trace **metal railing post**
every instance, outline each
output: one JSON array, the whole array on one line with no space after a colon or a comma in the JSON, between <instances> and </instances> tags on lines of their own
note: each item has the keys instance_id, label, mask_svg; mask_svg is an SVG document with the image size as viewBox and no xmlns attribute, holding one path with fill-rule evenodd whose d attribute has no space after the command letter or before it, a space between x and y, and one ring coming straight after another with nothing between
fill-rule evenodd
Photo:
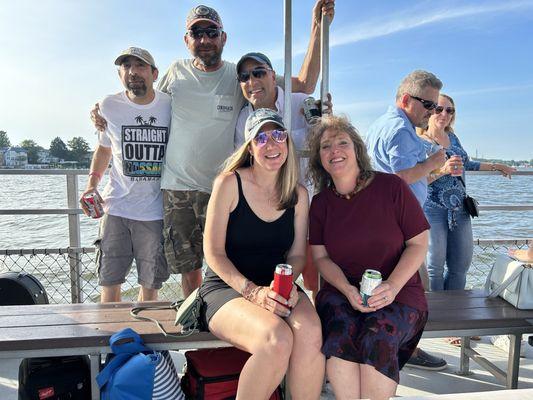
<instances>
[{"instance_id":1,"label":"metal railing post","mask_svg":"<svg viewBox=\"0 0 533 400\"><path fill-rule=\"evenodd\" d=\"M322 13L321 20L322 18L321 25L320 52L321 62L321 84L320 95L322 103L322 108L324 108L324 103L327 99L327 95L329 91L329 32L330 18L326 15Z\"/></svg>"},{"instance_id":2,"label":"metal railing post","mask_svg":"<svg viewBox=\"0 0 533 400\"><path fill-rule=\"evenodd\" d=\"M71 283L71 299L72 303L79 303L83 301L81 291L80 281L81 269L81 259L80 254L77 250L75 251L69 250L70 279ZM68 214L69 232L69 248L74 248L78 249L81 245L80 230L80 223L79 214ZM66 175L67 181L67 203L69 209L78 208L78 175Z\"/></svg>"},{"instance_id":3,"label":"metal railing post","mask_svg":"<svg viewBox=\"0 0 533 400\"><path fill-rule=\"evenodd\" d=\"M284 55L284 83L285 87L284 98L284 104L285 104L283 116L284 123L287 130L291 131L292 112L291 108L292 78L292 9L291 0L284 0L284 36L285 40Z\"/></svg>"}]
</instances>

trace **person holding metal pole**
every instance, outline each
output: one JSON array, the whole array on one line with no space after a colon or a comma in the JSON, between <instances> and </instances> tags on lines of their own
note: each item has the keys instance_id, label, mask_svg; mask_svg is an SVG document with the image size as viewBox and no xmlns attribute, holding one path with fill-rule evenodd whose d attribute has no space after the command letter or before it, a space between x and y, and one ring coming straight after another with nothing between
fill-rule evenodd
<instances>
[{"instance_id":1,"label":"person holding metal pole","mask_svg":"<svg viewBox=\"0 0 533 400\"><path fill-rule=\"evenodd\" d=\"M202 242L206 210L214 178L225 159L232 153L234 146L234 133L238 114L244 104L244 100L235 77L235 64L222 59L222 54L227 38L220 15L213 8L199 4L191 9L186 19L184 41L193 58L178 60L171 65L160 81L158 89L170 95L172 107L171 130L162 172L161 187L163 191L165 254L171 272L182 274L182 292L186 297L199 286L202 280L203 249ZM298 77L292 77L292 90L296 92L313 93L319 74L319 58L312 53L318 50L318 39L310 45ZM105 125L96 108L90 113L101 130ZM313 30L312 37L318 37Z\"/></svg>"}]
</instances>

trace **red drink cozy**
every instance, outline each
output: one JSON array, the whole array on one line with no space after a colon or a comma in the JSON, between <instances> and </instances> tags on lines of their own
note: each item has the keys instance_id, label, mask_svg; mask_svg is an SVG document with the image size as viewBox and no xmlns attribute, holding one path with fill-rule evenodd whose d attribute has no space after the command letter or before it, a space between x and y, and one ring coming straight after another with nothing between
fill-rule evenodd
<instances>
[{"instance_id":1,"label":"red drink cozy","mask_svg":"<svg viewBox=\"0 0 533 400\"><path fill-rule=\"evenodd\" d=\"M292 266L288 264L278 264L275 269L273 290L279 294L287 300L289 299L293 284L293 277Z\"/></svg>"}]
</instances>

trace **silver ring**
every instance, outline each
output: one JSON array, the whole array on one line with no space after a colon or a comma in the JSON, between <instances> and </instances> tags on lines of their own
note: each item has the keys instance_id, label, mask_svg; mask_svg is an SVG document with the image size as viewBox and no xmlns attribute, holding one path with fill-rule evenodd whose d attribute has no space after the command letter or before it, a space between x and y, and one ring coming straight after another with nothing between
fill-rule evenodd
<instances>
[{"instance_id":1,"label":"silver ring","mask_svg":"<svg viewBox=\"0 0 533 400\"><path fill-rule=\"evenodd\" d=\"M385 295L383 299L386 301L388 300L388 297L386 296Z\"/></svg>"},{"instance_id":2,"label":"silver ring","mask_svg":"<svg viewBox=\"0 0 533 400\"><path fill-rule=\"evenodd\" d=\"M458 168L458 166L456 165L452 168L455 170L459 169Z\"/></svg>"}]
</instances>

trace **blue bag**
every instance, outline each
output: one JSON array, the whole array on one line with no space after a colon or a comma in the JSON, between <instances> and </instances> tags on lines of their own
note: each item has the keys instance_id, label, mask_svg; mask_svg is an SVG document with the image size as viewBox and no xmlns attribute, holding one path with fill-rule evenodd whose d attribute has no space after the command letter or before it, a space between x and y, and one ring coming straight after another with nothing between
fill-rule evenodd
<instances>
[{"instance_id":1,"label":"blue bag","mask_svg":"<svg viewBox=\"0 0 533 400\"><path fill-rule=\"evenodd\" d=\"M110 360L96 378L97 383L101 391L101 400L176 400L185 399L180 387L178 376L168 352L154 352L144 344L140 336L133 329L127 328L112 335L110 339L111 350L115 356Z\"/></svg>"}]
</instances>

